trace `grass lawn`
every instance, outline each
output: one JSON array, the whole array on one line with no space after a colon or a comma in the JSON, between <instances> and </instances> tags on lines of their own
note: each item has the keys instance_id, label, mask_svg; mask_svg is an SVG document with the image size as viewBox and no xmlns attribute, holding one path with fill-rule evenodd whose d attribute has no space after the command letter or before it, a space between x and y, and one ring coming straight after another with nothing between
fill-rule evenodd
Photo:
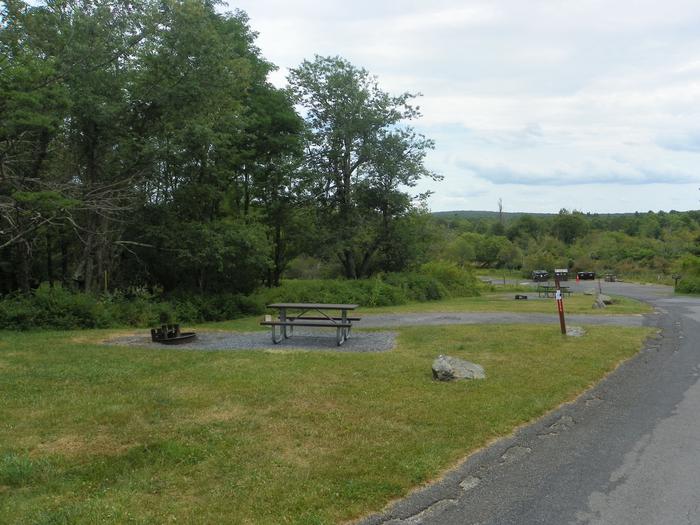
<instances>
[{"instance_id":1,"label":"grass lawn","mask_svg":"<svg viewBox=\"0 0 700 525\"><path fill-rule=\"evenodd\" d=\"M434 478L476 448L572 398L638 350L649 329L592 326L584 338L561 338L557 327L531 325L478 327L451 325L400 329L398 349L373 355L326 352L195 352L166 348L153 350L97 345L110 331L0 333L0 523L270 523L320 524L351 519L379 509L414 486ZM469 359L484 365L489 379L476 382L440 383L431 379L430 364L439 352Z\"/></svg>"},{"instance_id":2,"label":"grass lawn","mask_svg":"<svg viewBox=\"0 0 700 525\"><path fill-rule=\"evenodd\" d=\"M357 311L362 314L416 312L513 312L536 313L551 313L556 315L557 311L556 303L553 298L537 298L537 292L525 292L529 299L516 301L513 293L495 293L485 294L479 297L464 297L386 307L363 308ZM626 297L614 296L616 303L603 309L592 309L594 297L581 294L574 294L564 298L565 313L598 315L647 313L652 310L649 305Z\"/></svg>"}]
</instances>

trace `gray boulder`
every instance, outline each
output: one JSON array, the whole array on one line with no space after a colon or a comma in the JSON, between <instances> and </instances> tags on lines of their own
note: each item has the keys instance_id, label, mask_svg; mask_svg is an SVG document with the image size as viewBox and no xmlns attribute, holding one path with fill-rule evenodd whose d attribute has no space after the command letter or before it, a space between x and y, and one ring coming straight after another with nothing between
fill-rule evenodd
<instances>
[{"instance_id":1,"label":"gray boulder","mask_svg":"<svg viewBox=\"0 0 700 525\"><path fill-rule=\"evenodd\" d=\"M614 300L611 297L604 294L598 294L595 303L593 304L593 308L604 308L608 305L614 304Z\"/></svg>"},{"instance_id":2,"label":"gray boulder","mask_svg":"<svg viewBox=\"0 0 700 525\"><path fill-rule=\"evenodd\" d=\"M465 360L448 356L440 355L434 361L432 365L433 378L442 381L447 381L459 379L485 379L486 375L482 366Z\"/></svg>"},{"instance_id":3,"label":"gray boulder","mask_svg":"<svg viewBox=\"0 0 700 525\"><path fill-rule=\"evenodd\" d=\"M599 294L598 297L598 299L602 301L605 305L610 305L614 303L614 301L610 296L603 294Z\"/></svg>"}]
</instances>

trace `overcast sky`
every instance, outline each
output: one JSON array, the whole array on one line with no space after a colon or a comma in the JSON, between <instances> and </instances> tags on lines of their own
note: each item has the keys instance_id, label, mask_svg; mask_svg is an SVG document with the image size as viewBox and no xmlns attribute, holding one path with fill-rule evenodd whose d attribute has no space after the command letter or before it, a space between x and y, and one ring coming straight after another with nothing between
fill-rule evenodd
<instances>
[{"instance_id":1,"label":"overcast sky","mask_svg":"<svg viewBox=\"0 0 700 525\"><path fill-rule=\"evenodd\" d=\"M362 0L242 0L228 5L248 12L264 56L280 68L270 79L278 86L284 85L287 71L315 55L340 55L375 74L384 90L394 93L409 91L423 93L419 102L424 116L413 125L437 143L427 161L428 167L444 176L442 182L424 184L418 189L435 191L429 202L432 210L496 210L501 197L505 211L556 212L562 207L591 213L700 209L700 2L696 0L611 0L406 1Z\"/></svg>"}]
</instances>

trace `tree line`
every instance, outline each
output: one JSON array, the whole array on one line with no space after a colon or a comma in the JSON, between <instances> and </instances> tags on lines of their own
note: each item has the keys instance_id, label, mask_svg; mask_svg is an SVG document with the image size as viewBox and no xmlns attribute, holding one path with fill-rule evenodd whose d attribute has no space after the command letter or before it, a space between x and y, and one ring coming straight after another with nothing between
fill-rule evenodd
<instances>
[{"instance_id":1,"label":"tree line","mask_svg":"<svg viewBox=\"0 0 700 525\"><path fill-rule=\"evenodd\" d=\"M428 219L423 196L410 192L420 178L439 178L424 166L424 157L433 144L409 125L420 114L411 93L392 95L382 90L375 76L340 57L313 57L290 71L287 89L277 89L266 79L275 66L261 55L245 12L219 13L214 2L202 0L53 0L37 4L6 0L0 14L0 292L27 291L46 281L89 292L134 286L153 286L164 290L248 292L263 283L276 286L291 260L303 253L337 264L344 278L358 278L407 268L428 251L418 233Z\"/></svg>"},{"instance_id":2,"label":"tree line","mask_svg":"<svg viewBox=\"0 0 700 525\"><path fill-rule=\"evenodd\" d=\"M559 213L547 215L519 214L515 217L491 216L484 217L459 215L459 212L438 214L435 219L440 248L434 251L444 259L472 267L518 269L526 276L536 269L551 271L555 268L566 268L576 271L612 272L629 277L647 277L655 275L667 278L674 274L683 274L691 261L700 257L700 211L676 212L656 212L621 214L592 214L562 209Z\"/></svg>"},{"instance_id":3,"label":"tree line","mask_svg":"<svg viewBox=\"0 0 700 525\"><path fill-rule=\"evenodd\" d=\"M278 89L266 80L275 66L262 56L245 12L219 13L214 2L199 0L56 0L30 4L17 0L6 0L0 8L0 293L31 291L43 282L85 292L145 287L155 291L209 294L214 292L249 293L259 285L277 286L282 276L360 278L415 269L437 259L467 270L476 267L517 269L525 275L536 269L608 270L623 274L667 274L699 266L700 211L600 215L561 210L558 214L479 217L428 213L424 196L413 190L420 179L440 179L423 164L434 143L409 125L420 116L414 93L388 94L372 74L342 58L314 56L289 72L287 89Z\"/></svg>"}]
</instances>

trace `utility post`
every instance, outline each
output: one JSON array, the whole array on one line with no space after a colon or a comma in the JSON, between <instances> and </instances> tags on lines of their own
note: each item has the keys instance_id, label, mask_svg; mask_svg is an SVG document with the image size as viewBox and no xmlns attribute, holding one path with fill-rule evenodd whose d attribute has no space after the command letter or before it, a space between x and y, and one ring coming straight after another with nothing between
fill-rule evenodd
<instances>
[{"instance_id":1,"label":"utility post","mask_svg":"<svg viewBox=\"0 0 700 525\"><path fill-rule=\"evenodd\" d=\"M563 295L560 287L560 283L559 279L555 274L555 284L556 290L555 297L557 305L561 331L562 335L566 335L566 327L564 311L563 304Z\"/></svg>"}]
</instances>

